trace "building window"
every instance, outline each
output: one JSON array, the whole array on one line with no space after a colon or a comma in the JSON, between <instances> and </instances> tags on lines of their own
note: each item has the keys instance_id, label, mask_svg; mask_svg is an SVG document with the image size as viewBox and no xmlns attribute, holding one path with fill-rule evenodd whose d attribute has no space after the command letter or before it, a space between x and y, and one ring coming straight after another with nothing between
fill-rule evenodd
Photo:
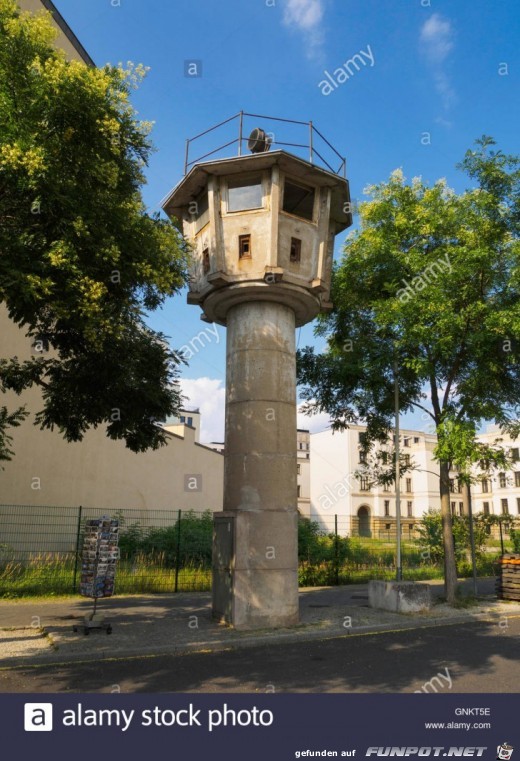
<instances>
[{"instance_id":1,"label":"building window","mask_svg":"<svg viewBox=\"0 0 520 761\"><path fill-rule=\"evenodd\" d=\"M490 507L489 502L485 501L483 503L483 511L485 515L489 515L490 513Z\"/></svg>"},{"instance_id":2,"label":"building window","mask_svg":"<svg viewBox=\"0 0 520 761\"><path fill-rule=\"evenodd\" d=\"M251 258L251 234L245 234L243 235L239 235L239 259L246 258Z\"/></svg>"},{"instance_id":3,"label":"building window","mask_svg":"<svg viewBox=\"0 0 520 761\"><path fill-rule=\"evenodd\" d=\"M450 478L449 480L449 484L450 492L453 493L454 493L455 489L455 483L453 478Z\"/></svg>"},{"instance_id":4,"label":"building window","mask_svg":"<svg viewBox=\"0 0 520 761\"><path fill-rule=\"evenodd\" d=\"M185 424L186 420L186 417L181 415L179 419L181 424Z\"/></svg>"},{"instance_id":5,"label":"building window","mask_svg":"<svg viewBox=\"0 0 520 761\"><path fill-rule=\"evenodd\" d=\"M404 447L409 448L410 446L410 441L411 441L410 437L404 437L404 442L403 440L404 446Z\"/></svg>"},{"instance_id":6,"label":"building window","mask_svg":"<svg viewBox=\"0 0 520 761\"><path fill-rule=\"evenodd\" d=\"M282 211L313 221L314 207L315 189L297 184L290 181L286 180L284 186L283 202Z\"/></svg>"},{"instance_id":7,"label":"building window","mask_svg":"<svg viewBox=\"0 0 520 761\"><path fill-rule=\"evenodd\" d=\"M202 253L203 269L204 274L208 273L210 269L210 264L209 249L205 248Z\"/></svg>"},{"instance_id":8,"label":"building window","mask_svg":"<svg viewBox=\"0 0 520 761\"><path fill-rule=\"evenodd\" d=\"M418 437L414 437L414 444L419 444L420 442L420 438Z\"/></svg>"},{"instance_id":9,"label":"building window","mask_svg":"<svg viewBox=\"0 0 520 761\"><path fill-rule=\"evenodd\" d=\"M236 180L228 179L228 212L262 208L263 203L263 196L262 185L260 176L246 181L242 179Z\"/></svg>"},{"instance_id":10,"label":"building window","mask_svg":"<svg viewBox=\"0 0 520 761\"><path fill-rule=\"evenodd\" d=\"M189 427L193 427L193 419L192 417L188 417L187 420L187 424Z\"/></svg>"},{"instance_id":11,"label":"building window","mask_svg":"<svg viewBox=\"0 0 520 761\"><path fill-rule=\"evenodd\" d=\"M301 466L299 463L297 466L297 474L300 475L301 473Z\"/></svg>"},{"instance_id":12,"label":"building window","mask_svg":"<svg viewBox=\"0 0 520 761\"><path fill-rule=\"evenodd\" d=\"M367 456L366 452L360 451L359 454L359 463L362 464L367 464Z\"/></svg>"},{"instance_id":13,"label":"building window","mask_svg":"<svg viewBox=\"0 0 520 761\"><path fill-rule=\"evenodd\" d=\"M388 493L390 490L389 484L388 483L384 483L383 486L383 492L384 492Z\"/></svg>"},{"instance_id":14,"label":"building window","mask_svg":"<svg viewBox=\"0 0 520 761\"><path fill-rule=\"evenodd\" d=\"M391 524L385 524L385 530L389 531L391 528Z\"/></svg>"},{"instance_id":15,"label":"building window","mask_svg":"<svg viewBox=\"0 0 520 761\"><path fill-rule=\"evenodd\" d=\"M301 485L298 485L297 488L297 497L300 498L301 498Z\"/></svg>"},{"instance_id":16,"label":"building window","mask_svg":"<svg viewBox=\"0 0 520 761\"><path fill-rule=\"evenodd\" d=\"M412 479L410 478L406 478L406 491L409 493L413 492L412 491Z\"/></svg>"},{"instance_id":17,"label":"building window","mask_svg":"<svg viewBox=\"0 0 520 761\"><path fill-rule=\"evenodd\" d=\"M501 489L507 488L506 487L506 474L502 472L500 473L499 474L499 485Z\"/></svg>"},{"instance_id":18,"label":"building window","mask_svg":"<svg viewBox=\"0 0 520 761\"><path fill-rule=\"evenodd\" d=\"M451 507L451 511L452 515L455 515L456 509L456 502L451 501L453 502L450 503Z\"/></svg>"},{"instance_id":19,"label":"building window","mask_svg":"<svg viewBox=\"0 0 520 761\"><path fill-rule=\"evenodd\" d=\"M290 254L290 262L297 263L301 262L301 243L302 243L301 239L291 237Z\"/></svg>"},{"instance_id":20,"label":"building window","mask_svg":"<svg viewBox=\"0 0 520 761\"><path fill-rule=\"evenodd\" d=\"M512 448L511 453L511 455L513 462L518 462L520 459L520 449L518 448Z\"/></svg>"},{"instance_id":21,"label":"building window","mask_svg":"<svg viewBox=\"0 0 520 761\"><path fill-rule=\"evenodd\" d=\"M459 479L457 482L457 490L460 495L463 491L463 485L461 481Z\"/></svg>"},{"instance_id":22,"label":"building window","mask_svg":"<svg viewBox=\"0 0 520 761\"><path fill-rule=\"evenodd\" d=\"M370 491L369 480L367 477L360 477L360 490L363 491Z\"/></svg>"},{"instance_id":23,"label":"building window","mask_svg":"<svg viewBox=\"0 0 520 761\"><path fill-rule=\"evenodd\" d=\"M517 513L520 514L520 497L518 497L516 498L517 508Z\"/></svg>"},{"instance_id":24,"label":"building window","mask_svg":"<svg viewBox=\"0 0 520 761\"><path fill-rule=\"evenodd\" d=\"M502 500L501 498L501 503L502 513L504 514L508 514L509 512L508 504L508 500L507 498L503 498Z\"/></svg>"},{"instance_id":25,"label":"building window","mask_svg":"<svg viewBox=\"0 0 520 761\"><path fill-rule=\"evenodd\" d=\"M463 516L464 512L463 506L463 502L459 502L459 515L462 516Z\"/></svg>"},{"instance_id":26,"label":"building window","mask_svg":"<svg viewBox=\"0 0 520 761\"><path fill-rule=\"evenodd\" d=\"M487 479L483 479L482 482L482 493L488 493L489 491L489 483Z\"/></svg>"},{"instance_id":27,"label":"building window","mask_svg":"<svg viewBox=\"0 0 520 761\"><path fill-rule=\"evenodd\" d=\"M389 517L390 515L390 502L389 500L385 500L384 503L384 513L385 517Z\"/></svg>"},{"instance_id":28,"label":"building window","mask_svg":"<svg viewBox=\"0 0 520 761\"><path fill-rule=\"evenodd\" d=\"M404 462L405 466L410 466L410 454L405 454L404 457Z\"/></svg>"},{"instance_id":29,"label":"building window","mask_svg":"<svg viewBox=\"0 0 520 761\"><path fill-rule=\"evenodd\" d=\"M411 501L407 501L407 516L409 517L413 517L413 502Z\"/></svg>"},{"instance_id":30,"label":"building window","mask_svg":"<svg viewBox=\"0 0 520 761\"><path fill-rule=\"evenodd\" d=\"M514 475L515 481L515 487L520 487L520 471L516 471Z\"/></svg>"}]
</instances>

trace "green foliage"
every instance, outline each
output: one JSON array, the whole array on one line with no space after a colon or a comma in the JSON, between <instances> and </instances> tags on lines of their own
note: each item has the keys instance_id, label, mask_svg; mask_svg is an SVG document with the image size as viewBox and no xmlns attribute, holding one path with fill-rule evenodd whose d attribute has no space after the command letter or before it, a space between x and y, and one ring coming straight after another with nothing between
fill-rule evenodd
<instances>
[{"instance_id":1,"label":"green foliage","mask_svg":"<svg viewBox=\"0 0 520 761\"><path fill-rule=\"evenodd\" d=\"M0 406L0 461L9 461L14 453L10 446L12 441L12 437L8 432L8 428L18 427L28 414L24 407L22 407L10 413L5 406ZM0 463L0 469L4 468Z\"/></svg>"},{"instance_id":2,"label":"green foliage","mask_svg":"<svg viewBox=\"0 0 520 761\"><path fill-rule=\"evenodd\" d=\"M417 528L419 536L419 544L426 558L432 563L442 563L444 556L444 549L442 529L442 517L440 511L430 509L422 518ZM470 547L469 520L467 516L453 516L452 522L455 553L460 565L467 558ZM473 516L473 528L476 558L481 560L489 533L489 517L481 513Z\"/></svg>"},{"instance_id":3,"label":"green foliage","mask_svg":"<svg viewBox=\"0 0 520 761\"><path fill-rule=\"evenodd\" d=\"M180 522L178 520L171 526L146 530L138 522L122 527L119 543L121 558L125 560L134 558L139 555L147 556L152 559L161 557L161 564L165 567L174 567L178 562L181 567L193 565L207 568L211 568L212 550L213 520L212 512L208 510L201 514L190 511L182 512Z\"/></svg>"},{"instance_id":4,"label":"green foliage","mask_svg":"<svg viewBox=\"0 0 520 761\"><path fill-rule=\"evenodd\" d=\"M108 437L124 440L133 452L164 445L167 436L155 422L177 412L182 401L176 383L180 356L168 348L165 337L145 326L144 316L178 291L185 282L187 246L176 228L168 221L147 213L141 195L144 172L152 147L148 137L150 125L138 120L128 98L145 73L142 66L92 68L79 61L67 61L62 51L53 48L54 31L48 14L19 13L15 0L0 0L0 251L0 302L4 303L10 316L29 336L42 341L51 350L26 362L6 357L0 364L0 389L19 393L37 383L43 390L43 407L35 421L43 428L57 427L68 441L81 440L88 427L106 424Z\"/></svg>"},{"instance_id":5,"label":"green foliage","mask_svg":"<svg viewBox=\"0 0 520 761\"><path fill-rule=\"evenodd\" d=\"M516 553L520 553L520 530L514 529L512 529L510 533L511 539L513 546L513 552Z\"/></svg>"}]
</instances>

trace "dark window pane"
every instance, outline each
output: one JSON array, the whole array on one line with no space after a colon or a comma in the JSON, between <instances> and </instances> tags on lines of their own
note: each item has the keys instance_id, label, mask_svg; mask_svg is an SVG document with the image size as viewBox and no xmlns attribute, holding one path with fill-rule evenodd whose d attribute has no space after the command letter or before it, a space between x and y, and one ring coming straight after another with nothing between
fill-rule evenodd
<instances>
[{"instance_id":1,"label":"dark window pane","mask_svg":"<svg viewBox=\"0 0 520 761\"><path fill-rule=\"evenodd\" d=\"M314 199L315 193L314 189L294 184L286 180L284 188L283 211L296 215L309 220L313 220Z\"/></svg>"}]
</instances>

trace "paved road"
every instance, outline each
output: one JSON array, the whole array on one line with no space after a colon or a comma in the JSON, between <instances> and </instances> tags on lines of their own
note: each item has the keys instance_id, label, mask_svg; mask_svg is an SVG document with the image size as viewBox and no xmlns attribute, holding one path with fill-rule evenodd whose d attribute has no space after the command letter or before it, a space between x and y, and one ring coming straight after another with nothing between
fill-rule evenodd
<instances>
[{"instance_id":1,"label":"paved road","mask_svg":"<svg viewBox=\"0 0 520 761\"><path fill-rule=\"evenodd\" d=\"M447 692L518 692L520 681L520 618L511 618L498 624L479 621L381 634L336 637L332 639L264 646L223 652L113 659L90 663L72 663L20 668L0 671L0 692L206 692L412 692L416 690ZM437 682L426 686L437 675Z\"/></svg>"}]
</instances>

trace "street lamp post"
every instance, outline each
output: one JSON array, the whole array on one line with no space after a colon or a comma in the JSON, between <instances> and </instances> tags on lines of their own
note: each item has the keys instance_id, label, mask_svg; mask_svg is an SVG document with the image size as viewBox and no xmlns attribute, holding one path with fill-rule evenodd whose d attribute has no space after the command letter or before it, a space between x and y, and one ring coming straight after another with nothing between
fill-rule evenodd
<instances>
[{"instance_id":1,"label":"street lamp post","mask_svg":"<svg viewBox=\"0 0 520 761\"><path fill-rule=\"evenodd\" d=\"M399 438L400 434L399 425L399 396L398 373L397 358L394 361L394 393L395 415L395 483L396 505L396 521L397 543L396 574L396 580L401 582L402 578L401 545L401 519L400 496L400 443Z\"/></svg>"}]
</instances>

